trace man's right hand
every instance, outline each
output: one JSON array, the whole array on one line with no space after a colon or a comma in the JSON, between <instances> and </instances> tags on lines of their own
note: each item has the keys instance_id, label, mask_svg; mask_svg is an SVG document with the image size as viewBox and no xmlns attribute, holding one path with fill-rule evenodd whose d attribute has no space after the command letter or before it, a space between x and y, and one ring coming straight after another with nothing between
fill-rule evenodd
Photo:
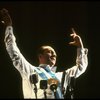
<instances>
[{"instance_id":1,"label":"man's right hand","mask_svg":"<svg viewBox=\"0 0 100 100\"><path fill-rule=\"evenodd\" d=\"M83 43L81 37L78 35L76 33L72 27L72 34L69 35L73 38L74 41L73 41L68 44L73 45L74 45L80 48L83 48Z\"/></svg>"},{"instance_id":2,"label":"man's right hand","mask_svg":"<svg viewBox=\"0 0 100 100\"><path fill-rule=\"evenodd\" d=\"M12 21L10 16L8 12L8 9L7 11L4 7L0 12L0 14L2 18L1 22L6 26L12 26Z\"/></svg>"}]
</instances>

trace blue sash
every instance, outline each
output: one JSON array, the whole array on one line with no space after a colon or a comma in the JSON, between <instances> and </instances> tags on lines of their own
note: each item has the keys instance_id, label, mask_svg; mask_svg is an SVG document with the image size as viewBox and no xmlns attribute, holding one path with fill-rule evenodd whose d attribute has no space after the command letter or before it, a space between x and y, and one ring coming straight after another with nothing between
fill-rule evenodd
<instances>
[{"instance_id":1,"label":"blue sash","mask_svg":"<svg viewBox=\"0 0 100 100\"><path fill-rule=\"evenodd\" d=\"M50 69L47 67L43 68L47 71L45 72L48 72L52 78L57 79L59 81L57 91L56 90L57 99L59 99L63 98L61 89L61 85L59 80L54 73L52 73ZM36 71L40 76L41 77L45 80L48 80L48 78L45 73L40 71L40 67L39 67L35 69Z\"/></svg>"}]
</instances>

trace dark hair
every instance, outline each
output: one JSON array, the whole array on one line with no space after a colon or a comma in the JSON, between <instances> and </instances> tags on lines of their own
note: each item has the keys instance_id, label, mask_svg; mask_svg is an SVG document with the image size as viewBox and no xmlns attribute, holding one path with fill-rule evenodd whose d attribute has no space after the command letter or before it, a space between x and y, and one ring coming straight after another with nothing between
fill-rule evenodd
<instances>
[{"instance_id":1,"label":"dark hair","mask_svg":"<svg viewBox=\"0 0 100 100\"><path fill-rule=\"evenodd\" d=\"M38 56L39 54L43 54L44 50L43 47L45 46L41 46L38 50L37 52Z\"/></svg>"},{"instance_id":2,"label":"dark hair","mask_svg":"<svg viewBox=\"0 0 100 100\"><path fill-rule=\"evenodd\" d=\"M45 49L50 48L54 50L51 46L45 45L42 46L38 49L37 54L39 57L39 54L43 54L44 52L44 50L47 50Z\"/></svg>"}]
</instances>

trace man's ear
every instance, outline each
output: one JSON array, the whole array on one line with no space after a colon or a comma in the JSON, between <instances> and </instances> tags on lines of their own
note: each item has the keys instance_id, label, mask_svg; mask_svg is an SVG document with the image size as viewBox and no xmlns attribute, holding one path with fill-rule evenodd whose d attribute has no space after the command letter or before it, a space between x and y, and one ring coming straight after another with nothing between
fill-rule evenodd
<instances>
[{"instance_id":1,"label":"man's ear","mask_svg":"<svg viewBox=\"0 0 100 100\"><path fill-rule=\"evenodd\" d=\"M43 61L43 58L42 60L43 56L42 54L39 54L38 57L40 63L44 62Z\"/></svg>"}]
</instances>

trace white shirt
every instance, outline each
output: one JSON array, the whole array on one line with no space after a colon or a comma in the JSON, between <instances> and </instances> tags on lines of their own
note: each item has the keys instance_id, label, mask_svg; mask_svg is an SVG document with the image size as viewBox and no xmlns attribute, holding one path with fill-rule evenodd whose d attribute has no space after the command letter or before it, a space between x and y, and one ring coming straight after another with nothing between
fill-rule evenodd
<instances>
[{"instance_id":1,"label":"white shirt","mask_svg":"<svg viewBox=\"0 0 100 100\"><path fill-rule=\"evenodd\" d=\"M36 85L37 85L37 98L43 99L44 97L44 92L41 88L40 90L40 81L44 79L39 75L39 74L44 73L48 79L52 78L52 77L44 68L47 66L48 66L53 74L55 74L55 75L58 79L60 83L61 86L61 83L63 72L54 72L54 71L53 67L52 69L49 65L41 65L44 66L45 67L40 67L41 66L40 64L39 67L38 67L31 65L25 58L21 53L18 47L17 48L16 39L13 33L13 28L12 26L8 26L6 29L5 33L5 37L4 41L6 46L7 51L9 55L12 60L14 66L19 72L22 78L22 86L24 98L32 99L36 99L35 94L33 88L34 90L34 83L33 85L30 81L30 75L32 75L34 73L38 74L38 82ZM88 49L84 48L78 48L77 51L76 65L64 71L66 72L64 79L64 85L63 85L66 91L68 83L68 82L70 78L71 77L75 77L75 78L79 77L82 73L84 73L87 67L88 63L87 55L88 51ZM46 88L47 98L53 99L51 98L54 98L54 95L50 89L50 88L49 84L47 90ZM62 93L60 98L64 98L63 97Z\"/></svg>"}]
</instances>

